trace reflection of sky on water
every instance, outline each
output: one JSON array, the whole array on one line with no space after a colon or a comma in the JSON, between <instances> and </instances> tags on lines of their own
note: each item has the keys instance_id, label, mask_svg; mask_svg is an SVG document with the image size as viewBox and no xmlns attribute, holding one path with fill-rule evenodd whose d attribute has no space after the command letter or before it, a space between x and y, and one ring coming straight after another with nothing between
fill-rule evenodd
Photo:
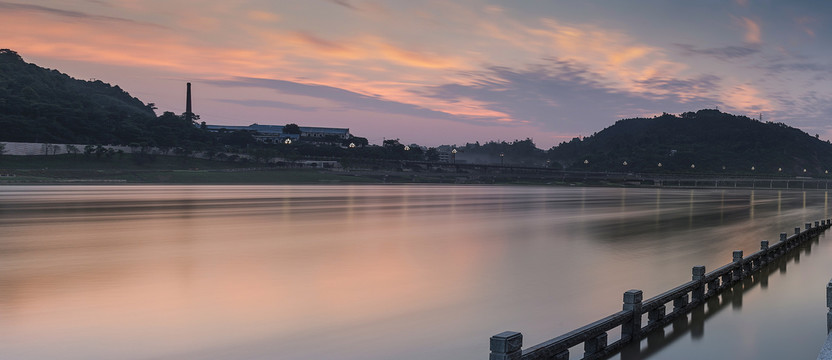
<instances>
[{"instance_id":1,"label":"reflection of sky on water","mask_svg":"<svg viewBox=\"0 0 832 360\"><path fill-rule=\"evenodd\" d=\"M647 298L690 279L690 267L703 264L710 270L729 262L732 250L757 251L760 240L776 241L779 233L828 215L828 195L824 192L794 192L759 190L702 190L445 186L29 186L0 188L0 352L12 359L141 359L164 358L197 359L258 358L304 359L485 358L488 337L504 330L523 330L527 347L619 310L622 291L640 287ZM743 294L742 315L731 320L749 328L736 335L759 347L760 325L774 317L783 323L809 315L822 318L824 302L808 286L822 287L832 270L823 266L827 251L822 239L798 266L789 263L789 276L774 271L765 281L778 292L754 285ZM686 342L689 336L659 347L659 354L731 347L712 335L735 328L722 311L701 325L708 330L700 340ZM788 327L811 342L814 331ZM813 272L792 277L807 268Z\"/></svg>"}]
</instances>

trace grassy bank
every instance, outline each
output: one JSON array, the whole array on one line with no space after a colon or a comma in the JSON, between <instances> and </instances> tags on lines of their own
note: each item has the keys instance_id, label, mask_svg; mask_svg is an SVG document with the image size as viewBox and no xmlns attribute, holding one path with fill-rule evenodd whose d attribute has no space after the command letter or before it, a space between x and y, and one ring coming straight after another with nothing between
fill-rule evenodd
<instances>
[{"instance_id":1,"label":"grassy bank","mask_svg":"<svg viewBox=\"0 0 832 360\"><path fill-rule=\"evenodd\" d=\"M379 180L343 172L311 169L281 168L271 168L255 164L213 161L202 159L168 156L158 156L151 161L139 162L129 157L105 159L75 155L59 155L55 156L0 156L0 184L37 183L167 183L190 184L301 184L324 183L371 183Z\"/></svg>"}]
</instances>

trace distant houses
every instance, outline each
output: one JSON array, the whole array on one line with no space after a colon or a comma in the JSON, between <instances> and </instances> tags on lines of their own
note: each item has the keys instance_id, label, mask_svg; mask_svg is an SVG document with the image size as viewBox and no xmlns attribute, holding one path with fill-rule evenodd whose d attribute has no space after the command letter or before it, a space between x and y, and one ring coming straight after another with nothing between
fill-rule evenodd
<instances>
[{"instance_id":1,"label":"distant houses","mask_svg":"<svg viewBox=\"0 0 832 360\"><path fill-rule=\"evenodd\" d=\"M283 142L287 139L293 140L298 140L301 136L307 138L313 138L317 141L333 142L345 140L353 137L349 132L348 128L307 127L303 126L299 127L301 134L291 133L284 132L285 126L279 125L265 125L254 124L247 126L215 125L206 125L206 129L213 132L234 131L249 131L257 141L264 143L279 143Z\"/></svg>"}]
</instances>

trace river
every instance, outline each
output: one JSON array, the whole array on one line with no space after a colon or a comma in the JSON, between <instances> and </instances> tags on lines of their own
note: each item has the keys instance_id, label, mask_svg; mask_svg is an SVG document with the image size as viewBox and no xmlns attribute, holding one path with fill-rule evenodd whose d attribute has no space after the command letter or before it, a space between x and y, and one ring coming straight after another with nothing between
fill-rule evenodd
<instances>
[{"instance_id":1,"label":"river","mask_svg":"<svg viewBox=\"0 0 832 360\"><path fill-rule=\"evenodd\" d=\"M277 359L286 360L487 359L489 337L505 330L522 331L526 348L620 310L624 290L642 289L646 299L691 279L691 266L704 265L710 271L731 261L732 250L757 251L761 240L777 241L779 232L793 233L793 227L830 217L828 192L737 190L478 186L374 185L356 186L1 186L0 195L0 359ZM734 359L815 358L826 336L825 284L832 275L832 247L824 236L767 272L764 283L751 284L711 308L706 316L691 316L691 325L643 342L638 358L663 359L729 358Z\"/></svg>"}]
</instances>

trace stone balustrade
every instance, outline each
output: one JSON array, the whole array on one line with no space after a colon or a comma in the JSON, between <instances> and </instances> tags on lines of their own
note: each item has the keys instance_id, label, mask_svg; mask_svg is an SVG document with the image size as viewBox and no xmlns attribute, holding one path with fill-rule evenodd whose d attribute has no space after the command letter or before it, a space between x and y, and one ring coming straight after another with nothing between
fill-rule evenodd
<instances>
[{"instance_id":1,"label":"stone balustrade","mask_svg":"<svg viewBox=\"0 0 832 360\"><path fill-rule=\"evenodd\" d=\"M644 301L642 291L634 289L624 292L622 310L599 320L542 343L523 349L523 337L521 332L506 331L491 337L489 360L568 360L573 347L583 344L583 359L593 359L602 358L620 350L630 343L639 341L650 333L662 328L681 316L685 316L695 308L701 306L710 298L718 295L739 281L751 275L832 226L832 219L806 223L803 232L797 226L793 235L789 236L781 232L779 242L772 245L768 240L761 241L760 250L746 256L739 250L733 251L731 262L711 272L706 272L705 266L693 266L692 271L692 280ZM832 329L832 280L827 287L827 304L830 309L828 316L828 324ZM620 327L621 337L612 342L608 342L609 332ZM647 323L642 325L642 316L647 313Z\"/></svg>"}]
</instances>

